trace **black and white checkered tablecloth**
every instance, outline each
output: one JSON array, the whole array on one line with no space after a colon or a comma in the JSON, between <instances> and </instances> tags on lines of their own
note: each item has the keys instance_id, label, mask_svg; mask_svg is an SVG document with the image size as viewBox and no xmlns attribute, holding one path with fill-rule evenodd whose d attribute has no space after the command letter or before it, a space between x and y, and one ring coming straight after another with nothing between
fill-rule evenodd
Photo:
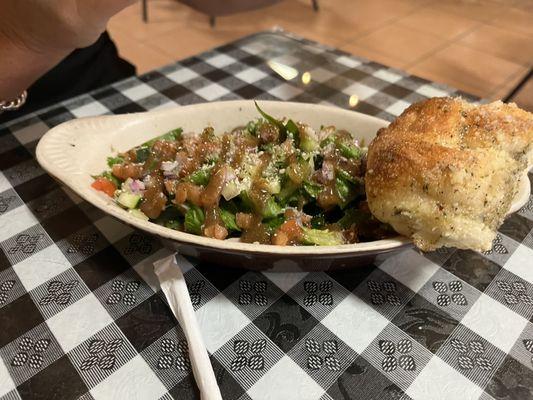
<instances>
[{"instance_id":1,"label":"black and white checkered tablecloth","mask_svg":"<svg viewBox=\"0 0 533 400\"><path fill-rule=\"evenodd\" d=\"M280 33L260 33L150 73L115 84L0 127L0 399L50 399L188 399L197 398L182 333L166 305L151 264L168 253L155 238L125 226L86 203L54 182L37 164L34 157L36 142L47 129L61 122L80 116L132 112L207 101L244 98L293 100L349 107L350 96L357 95L359 102L353 109L390 120L415 100L458 92L367 60ZM219 268L181 259L191 296L224 399L464 399L533 399L533 200L504 223L491 251L483 254L451 249L425 254L410 250L367 267L327 273L257 273ZM299 77L285 81L268 66L267 59L311 74L311 82L305 86Z\"/></svg>"}]
</instances>

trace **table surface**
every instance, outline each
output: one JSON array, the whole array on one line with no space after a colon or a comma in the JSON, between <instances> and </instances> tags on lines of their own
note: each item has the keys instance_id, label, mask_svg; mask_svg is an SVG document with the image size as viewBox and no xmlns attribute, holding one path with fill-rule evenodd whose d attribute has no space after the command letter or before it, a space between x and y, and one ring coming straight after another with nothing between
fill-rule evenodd
<instances>
[{"instance_id":1,"label":"table surface","mask_svg":"<svg viewBox=\"0 0 533 400\"><path fill-rule=\"evenodd\" d=\"M351 95L359 96L355 110L391 120L411 103L433 96L465 94L313 42L278 32L257 34L202 54L54 106L0 128L0 398L114 399L190 399L198 397L190 370L184 336L165 303L153 271L152 262L168 254L157 239L116 222L53 181L34 160L36 142L47 129L71 118L101 114L125 113L207 101L246 98L288 100L329 104L349 108ZM195 310L224 399L437 399L533 399L533 200L504 223L491 251L482 254L452 249L423 254L410 250L368 267L325 273L259 273L224 269L180 258ZM297 72L298 76L287 81L274 71L281 65L283 74ZM311 82L303 84L301 73L310 72Z\"/></svg>"}]
</instances>

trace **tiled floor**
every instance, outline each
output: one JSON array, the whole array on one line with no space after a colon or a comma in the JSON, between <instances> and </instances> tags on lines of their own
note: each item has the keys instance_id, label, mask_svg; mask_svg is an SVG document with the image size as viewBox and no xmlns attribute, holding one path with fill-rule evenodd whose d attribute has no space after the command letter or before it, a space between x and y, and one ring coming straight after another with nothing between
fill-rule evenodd
<instances>
[{"instance_id":1,"label":"tiled floor","mask_svg":"<svg viewBox=\"0 0 533 400\"><path fill-rule=\"evenodd\" d=\"M136 4L124 10L110 21L109 28L122 56L134 63L141 73L257 31L279 26L307 38L338 47L354 54L409 71L414 74L436 81L446 83L476 95L488 98L500 98L505 96L533 65L533 0L319 0L320 12L313 12L310 0L285 0L273 6L259 10L218 18L214 29L210 27L207 17L173 0L149 0L149 21L146 25L141 19L140 5ZM533 110L533 85L530 81L515 99L522 107Z\"/></svg>"}]
</instances>

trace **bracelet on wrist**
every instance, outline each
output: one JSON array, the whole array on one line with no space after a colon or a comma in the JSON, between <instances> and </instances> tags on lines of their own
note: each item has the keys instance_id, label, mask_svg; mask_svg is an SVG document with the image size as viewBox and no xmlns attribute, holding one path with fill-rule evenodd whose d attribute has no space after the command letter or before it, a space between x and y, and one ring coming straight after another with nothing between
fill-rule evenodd
<instances>
[{"instance_id":1,"label":"bracelet on wrist","mask_svg":"<svg viewBox=\"0 0 533 400\"><path fill-rule=\"evenodd\" d=\"M27 97L27 92L25 89L18 97L12 100L0 100L0 113L7 111L13 111L18 109L24 105L26 101Z\"/></svg>"}]
</instances>

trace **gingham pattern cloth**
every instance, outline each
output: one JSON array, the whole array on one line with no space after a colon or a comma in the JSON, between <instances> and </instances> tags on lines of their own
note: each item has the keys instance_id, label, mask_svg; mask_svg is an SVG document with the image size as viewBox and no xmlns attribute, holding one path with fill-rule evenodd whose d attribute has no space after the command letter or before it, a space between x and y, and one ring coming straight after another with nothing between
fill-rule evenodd
<instances>
[{"instance_id":1,"label":"gingham pattern cloth","mask_svg":"<svg viewBox=\"0 0 533 400\"><path fill-rule=\"evenodd\" d=\"M33 158L36 142L48 128L75 117L139 111L207 101L245 98L293 100L349 107L350 96L357 95L359 102L353 109L390 120L411 103L427 97L459 93L391 68L279 32L254 35L136 78L132 78L0 126L0 399L27 399L191 399L199 397L191 372L186 342L159 289L152 263L168 254L157 239L123 225L83 201L45 174ZM224 399L477 399L533 399L533 200L504 223L491 251L484 253L451 249L423 254L411 249L366 267L319 273L261 273L220 268L179 257L202 332ZM305 85L299 77L286 81L269 68L267 60L311 73L311 82Z\"/></svg>"}]
</instances>

